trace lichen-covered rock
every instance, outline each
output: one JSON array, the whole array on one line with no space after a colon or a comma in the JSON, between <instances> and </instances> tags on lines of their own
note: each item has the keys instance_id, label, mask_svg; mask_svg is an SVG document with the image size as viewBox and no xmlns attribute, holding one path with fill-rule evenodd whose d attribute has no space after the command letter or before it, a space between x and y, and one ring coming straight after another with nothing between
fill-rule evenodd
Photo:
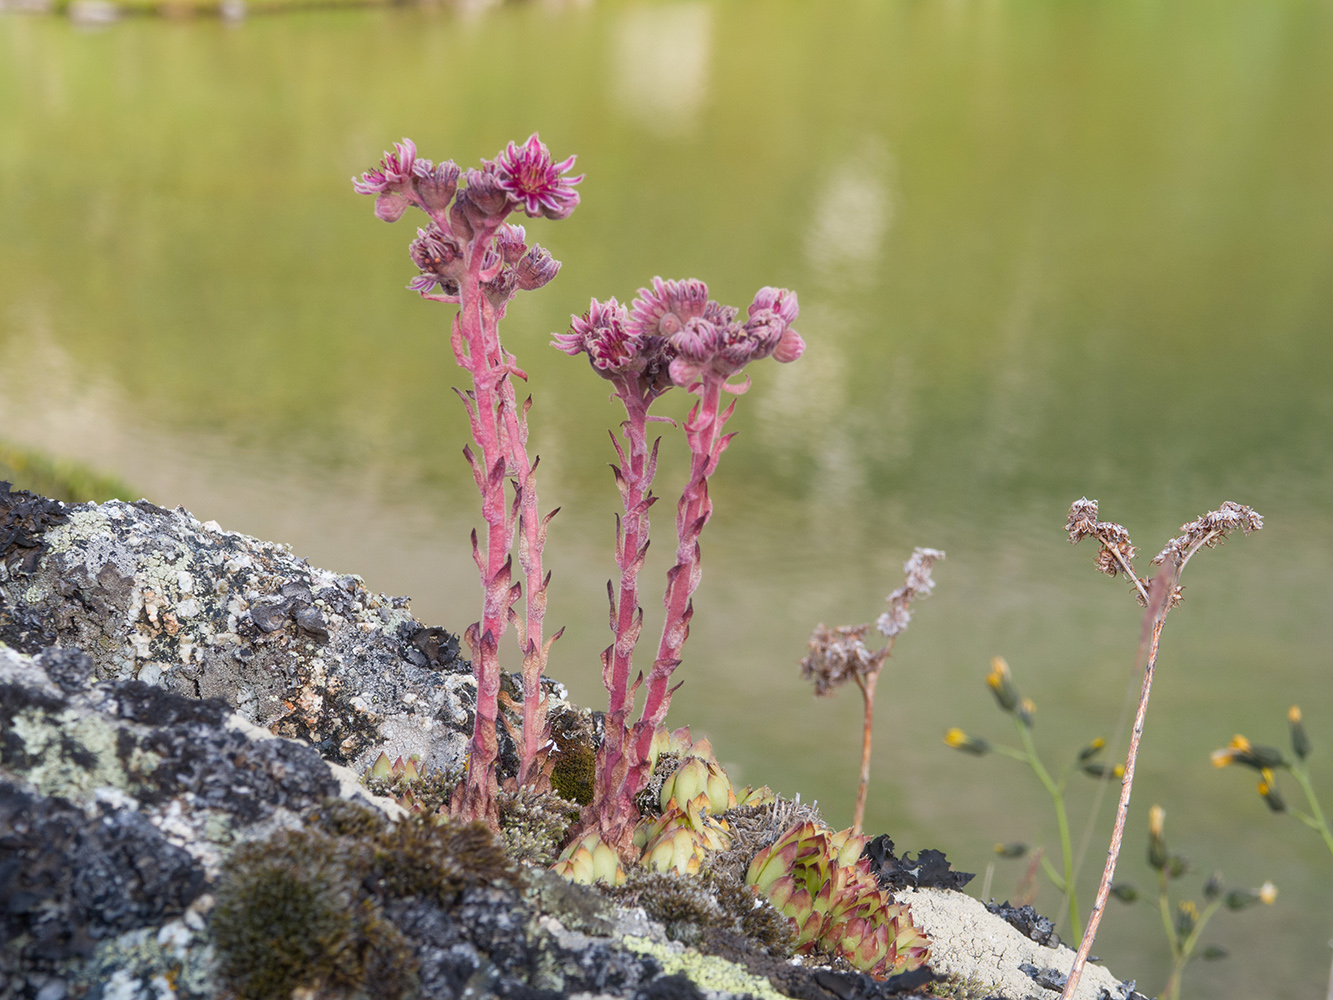
<instances>
[{"instance_id":1,"label":"lichen-covered rock","mask_svg":"<svg viewBox=\"0 0 1333 1000\"><path fill-rule=\"evenodd\" d=\"M0 642L30 654L55 645L86 652L98 679L135 680L196 699L220 698L250 721L282 736L306 740L328 760L363 770L380 754L420 757L422 769L457 769L463 762L471 733L475 688L468 661L460 658L457 635L421 623L410 614L407 599L371 594L359 578L314 568L280 545L225 531L214 522L200 523L182 508L167 510L146 502L70 505L5 490L0 508ZM560 684L547 683L556 703L565 697Z\"/></svg>"},{"instance_id":2,"label":"lichen-covered rock","mask_svg":"<svg viewBox=\"0 0 1333 1000\"><path fill-rule=\"evenodd\" d=\"M86 655L59 651L31 657L0 645L0 999L63 1000L76 997L199 1000L304 996L447 999L468 995L535 998L772 995L764 980L723 959L689 955L644 917L539 868L522 868L505 855L502 842L482 826L409 813L366 795L349 770L322 759L312 748L273 735L245 721L220 700L194 700L133 679L96 680Z\"/></svg>"},{"instance_id":3,"label":"lichen-covered rock","mask_svg":"<svg viewBox=\"0 0 1333 1000\"><path fill-rule=\"evenodd\" d=\"M220 700L193 700L135 680L93 681L91 660L78 652L54 651L32 658L0 645L0 996L62 996L118 975L149 979L170 974L181 984L209 982L212 959L205 932L211 885L235 846L301 826L312 809L332 798L353 797L374 808L350 771L329 763L308 747L276 737L246 722Z\"/></svg>"}]
</instances>

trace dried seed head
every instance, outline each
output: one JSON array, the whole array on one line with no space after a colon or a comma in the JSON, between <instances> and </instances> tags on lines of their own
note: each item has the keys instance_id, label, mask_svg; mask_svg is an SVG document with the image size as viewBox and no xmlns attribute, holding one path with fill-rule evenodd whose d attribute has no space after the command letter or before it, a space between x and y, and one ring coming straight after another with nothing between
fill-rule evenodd
<instances>
[{"instance_id":1,"label":"dried seed head","mask_svg":"<svg viewBox=\"0 0 1333 1000\"><path fill-rule=\"evenodd\" d=\"M821 622L811 634L808 646L809 652L800 663L802 676L814 682L816 696L829 695L834 689L857 675L864 676L880 669L888 652L887 648L871 653L862 641L869 628L869 624L829 629Z\"/></svg>"},{"instance_id":2,"label":"dried seed head","mask_svg":"<svg viewBox=\"0 0 1333 1000\"><path fill-rule=\"evenodd\" d=\"M1182 563L1201 546L1214 547L1222 542L1230 532L1239 529L1245 534L1263 528L1263 517L1247 506L1227 501L1217 510L1208 512L1196 519L1181 526L1181 535L1171 540L1152 560L1152 564L1161 565L1169 558L1173 557Z\"/></svg>"},{"instance_id":3,"label":"dried seed head","mask_svg":"<svg viewBox=\"0 0 1333 1000\"><path fill-rule=\"evenodd\" d=\"M931 573L934 563L945 558L945 551L918 547L904 564L905 581L903 586L892 592L886 599L890 608L878 618L876 624L879 631L888 637L893 638L906 628L911 619L910 606L915 598L929 596L935 586Z\"/></svg>"}]
</instances>

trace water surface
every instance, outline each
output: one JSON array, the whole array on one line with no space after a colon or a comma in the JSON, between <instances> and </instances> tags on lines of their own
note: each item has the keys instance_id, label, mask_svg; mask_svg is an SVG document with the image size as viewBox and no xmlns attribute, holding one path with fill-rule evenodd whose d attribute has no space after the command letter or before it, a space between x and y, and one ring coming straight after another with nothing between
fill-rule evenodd
<instances>
[{"instance_id":1,"label":"water surface","mask_svg":"<svg viewBox=\"0 0 1333 1000\"><path fill-rule=\"evenodd\" d=\"M311 13L224 23L133 20L89 33L56 19L0 17L0 438L85 461L223 526L285 541L316 564L361 574L379 591L411 594L420 616L458 630L478 614L466 535L478 520L445 336L450 311L406 293L408 224L382 225L347 182L405 134L429 157L471 163L538 129L557 155L578 152L584 202L570 220L528 227L565 265L557 281L513 304L504 335L531 376L543 505L563 508L550 533L551 621L568 625L551 667L583 703L598 704L614 507L606 429L619 419L588 367L546 346L592 296L628 298L655 274L706 279L718 299L742 306L765 283L797 289L808 353L795 365L757 364L713 489L717 512L704 537L704 579L672 719L709 735L735 776L819 800L833 823L849 822L858 760L860 707L854 691L816 702L795 670L811 626L873 620L916 544L949 551L882 679L868 824L909 850L938 846L962 867L984 873L995 841L1057 842L1040 787L1008 760L963 758L940 742L951 724L999 740L1011 735L982 682L992 656L1004 655L1038 708L1037 739L1055 767L1095 735L1113 736L1130 689L1139 612L1124 584L1096 575L1087 544L1071 550L1061 529L1071 500L1094 496L1150 556L1186 521L1230 498L1263 512L1266 529L1199 556L1186 573L1187 601L1168 623L1121 873L1146 888L1146 807L1165 806L1170 844L1196 861L1186 891L1217 867L1232 885L1280 884L1278 906L1218 917L1209 936L1234 956L1190 970L1193 996L1322 996L1333 929L1333 859L1295 819L1269 816L1247 775L1212 772L1207 754L1237 731L1280 744L1287 705L1300 702L1317 749L1316 782L1333 804L1325 749L1333 744L1333 537L1327 512L1333 487L1333 8L1323 2L1035 3L751 2L511 6L468 20L434 9ZM1165 980L1164 942L1153 911L1112 909L1096 951L1151 992ZM657 543L644 580L661 580L685 448L669 433L663 444ZM1081 893L1090 900L1109 825L1109 801L1089 846ZM999 863L991 893L1013 896L1022 863ZM1093 789L1074 785L1080 825Z\"/></svg>"}]
</instances>

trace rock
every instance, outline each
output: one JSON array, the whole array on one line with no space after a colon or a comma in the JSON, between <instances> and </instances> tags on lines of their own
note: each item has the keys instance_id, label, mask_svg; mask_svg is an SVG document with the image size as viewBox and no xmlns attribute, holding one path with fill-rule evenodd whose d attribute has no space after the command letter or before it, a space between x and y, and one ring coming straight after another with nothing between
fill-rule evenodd
<instances>
[{"instance_id":1,"label":"rock","mask_svg":"<svg viewBox=\"0 0 1333 1000\"><path fill-rule=\"evenodd\" d=\"M31 656L0 648L0 998L288 996L292 995L451 998L463 995L640 997L777 995L766 981L723 959L691 955L639 912L617 909L592 890L571 885L543 869L523 869L508 861L498 840L483 827L405 815L390 801L371 799L347 768L326 761L310 747L271 735L240 717L219 699L195 700L133 679L93 680L90 662L79 684L78 654Z\"/></svg>"},{"instance_id":2,"label":"rock","mask_svg":"<svg viewBox=\"0 0 1333 1000\"><path fill-rule=\"evenodd\" d=\"M1057 1000L1063 987L1063 978L1072 965L1076 952L1062 945L1051 947L1040 944L992 912L981 901L959 892L936 888L906 889L895 893L896 901L910 904L913 918L932 940L930 964L936 971L969 979L994 995L1015 1000ZM1134 982L1120 983L1103 965L1086 964L1075 993L1077 1000L1130 1000L1140 996L1133 992Z\"/></svg>"},{"instance_id":3,"label":"rock","mask_svg":"<svg viewBox=\"0 0 1333 1000\"><path fill-rule=\"evenodd\" d=\"M419 755L423 769L456 769L463 764L471 733L476 684L455 635L412 617L408 600L369 593L360 578L314 568L282 547L197 521L185 509L167 510L146 502L68 505L0 489L0 641L29 654L55 645L88 653L97 679L132 679L195 699L220 698L246 719L278 735L307 741L329 760L362 771L383 751L391 758ZM554 706L566 698L562 685L547 682Z\"/></svg>"}]
</instances>

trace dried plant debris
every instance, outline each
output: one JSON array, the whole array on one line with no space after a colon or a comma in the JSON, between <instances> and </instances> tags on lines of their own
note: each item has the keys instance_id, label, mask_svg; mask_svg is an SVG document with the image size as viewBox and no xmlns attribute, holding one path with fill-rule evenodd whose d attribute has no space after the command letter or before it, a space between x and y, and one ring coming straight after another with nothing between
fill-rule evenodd
<instances>
[{"instance_id":1,"label":"dried plant debris","mask_svg":"<svg viewBox=\"0 0 1333 1000\"><path fill-rule=\"evenodd\" d=\"M1032 905L1011 906L1008 901L1000 905L992 901L985 904L988 911L999 916L1030 939L1042 945L1050 947L1058 947L1062 942L1055 932L1053 920L1039 914Z\"/></svg>"},{"instance_id":2,"label":"dried plant debris","mask_svg":"<svg viewBox=\"0 0 1333 1000\"><path fill-rule=\"evenodd\" d=\"M9 482L0 480L0 581L19 575L31 575L48 547L42 537L48 528L68 521L64 504L23 490L13 491Z\"/></svg>"},{"instance_id":3,"label":"dried plant debris","mask_svg":"<svg viewBox=\"0 0 1333 1000\"><path fill-rule=\"evenodd\" d=\"M895 857L893 840L887 835L881 835L871 840L863 850L862 857L870 859L874 873L882 888L891 891L909 888L939 888L960 891L974 878L975 874L953 870L944 853L933 849L921 850L915 859L906 851L901 858Z\"/></svg>"}]
</instances>

